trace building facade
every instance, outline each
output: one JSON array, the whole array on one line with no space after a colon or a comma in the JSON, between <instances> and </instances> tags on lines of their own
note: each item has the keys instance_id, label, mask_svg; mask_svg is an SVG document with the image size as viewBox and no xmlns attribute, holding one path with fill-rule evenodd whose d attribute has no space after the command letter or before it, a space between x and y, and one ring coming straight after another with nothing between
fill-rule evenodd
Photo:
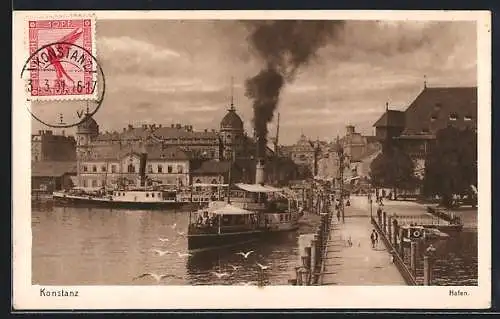
<instances>
[{"instance_id":1,"label":"building facade","mask_svg":"<svg viewBox=\"0 0 500 319\"><path fill-rule=\"evenodd\" d=\"M155 124L136 127L130 125L119 132L100 132L98 123L89 115L77 128L76 151L78 162L78 186L92 188L137 183L141 153L147 154L146 174L148 183L152 183L182 187L199 180L204 183L219 182L226 182L229 168L225 163L234 162L239 169L232 174L234 181L244 180L252 184L255 172L255 141L245 134L243 122L232 104L221 121L219 131L211 130L195 131L191 125L174 124L165 126ZM274 153L268 147L267 152L268 164L265 169L269 172L267 182L276 177L294 175L280 170L291 168L285 165L275 168Z\"/></svg>"},{"instance_id":2,"label":"building facade","mask_svg":"<svg viewBox=\"0 0 500 319\"><path fill-rule=\"evenodd\" d=\"M387 110L374 125L376 129L376 136L381 140L399 147L412 158L415 164L415 173L418 178L423 179L426 157L433 145L438 131L449 126L455 127L460 130L469 129L477 132L477 87L429 87L425 87L405 111Z\"/></svg>"},{"instance_id":3,"label":"building facade","mask_svg":"<svg viewBox=\"0 0 500 319\"><path fill-rule=\"evenodd\" d=\"M477 130L477 87L425 87L421 92L405 111L401 111L387 110L374 125L376 129L376 136L383 140L389 140L396 145L400 146L414 160L420 162L424 160L432 145L438 131L447 127L452 126L461 130L466 129Z\"/></svg>"},{"instance_id":4,"label":"building facade","mask_svg":"<svg viewBox=\"0 0 500 319\"><path fill-rule=\"evenodd\" d=\"M76 142L74 136L59 135L55 134L50 130L39 130L37 134L32 134L31 139L31 162L52 161L76 161Z\"/></svg>"}]
</instances>

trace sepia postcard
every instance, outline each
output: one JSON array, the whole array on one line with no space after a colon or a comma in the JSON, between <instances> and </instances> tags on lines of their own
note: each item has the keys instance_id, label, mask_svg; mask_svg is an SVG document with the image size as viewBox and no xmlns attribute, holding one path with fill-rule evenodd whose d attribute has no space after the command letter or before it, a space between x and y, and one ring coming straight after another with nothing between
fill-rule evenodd
<instances>
[{"instance_id":1,"label":"sepia postcard","mask_svg":"<svg viewBox=\"0 0 500 319\"><path fill-rule=\"evenodd\" d=\"M317 11L18 11L13 13L13 189L13 306L14 310L159 309L171 310L222 309L374 309L488 309L491 301L491 209L490 205L491 97L491 13L482 11Z\"/></svg>"}]
</instances>

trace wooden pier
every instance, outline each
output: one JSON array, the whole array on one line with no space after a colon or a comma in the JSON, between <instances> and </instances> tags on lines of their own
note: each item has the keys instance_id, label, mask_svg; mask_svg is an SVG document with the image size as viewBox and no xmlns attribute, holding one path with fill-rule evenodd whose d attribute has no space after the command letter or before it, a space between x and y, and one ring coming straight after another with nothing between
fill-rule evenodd
<instances>
[{"instance_id":1,"label":"wooden pier","mask_svg":"<svg viewBox=\"0 0 500 319\"><path fill-rule=\"evenodd\" d=\"M350 217L349 214L358 215L362 212L356 212L356 208L345 207L345 224L333 219L324 264L324 269L321 280L321 285L405 285L406 283L404 279L393 262L389 252L380 241L376 247L372 248L370 240L370 234L372 230L371 224L368 218L364 217Z\"/></svg>"}]
</instances>

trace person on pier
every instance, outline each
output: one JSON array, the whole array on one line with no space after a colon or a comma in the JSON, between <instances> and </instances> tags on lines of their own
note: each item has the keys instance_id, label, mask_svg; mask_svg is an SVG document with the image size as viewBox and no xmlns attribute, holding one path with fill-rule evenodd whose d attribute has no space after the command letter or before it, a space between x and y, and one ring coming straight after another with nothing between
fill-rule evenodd
<instances>
[{"instance_id":1,"label":"person on pier","mask_svg":"<svg viewBox=\"0 0 500 319\"><path fill-rule=\"evenodd\" d=\"M374 230L376 229L372 229L372 232L370 237L372 245L372 248L375 249L377 245L378 241L378 233Z\"/></svg>"}]
</instances>

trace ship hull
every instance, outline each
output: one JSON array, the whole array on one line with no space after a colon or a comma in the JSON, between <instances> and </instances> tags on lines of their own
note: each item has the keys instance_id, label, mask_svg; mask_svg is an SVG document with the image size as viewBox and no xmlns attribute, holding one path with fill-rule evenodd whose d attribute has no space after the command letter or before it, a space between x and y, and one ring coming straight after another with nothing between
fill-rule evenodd
<instances>
[{"instance_id":1,"label":"ship hull","mask_svg":"<svg viewBox=\"0 0 500 319\"><path fill-rule=\"evenodd\" d=\"M261 239L265 232L261 230L256 230L252 231L234 233L212 234L188 234L188 250L204 250L213 249L232 246Z\"/></svg>"},{"instance_id":2,"label":"ship hull","mask_svg":"<svg viewBox=\"0 0 500 319\"><path fill-rule=\"evenodd\" d=\"M78 197L76 196L53 196L54 205L59 206L95 207L116 208L131 209L143 210L162 209L173 209L178 208L189 205L191 203L177 202L166 202L144 202L122 201L111 200L107 199Z\"/></svg>"}]
</instances>

